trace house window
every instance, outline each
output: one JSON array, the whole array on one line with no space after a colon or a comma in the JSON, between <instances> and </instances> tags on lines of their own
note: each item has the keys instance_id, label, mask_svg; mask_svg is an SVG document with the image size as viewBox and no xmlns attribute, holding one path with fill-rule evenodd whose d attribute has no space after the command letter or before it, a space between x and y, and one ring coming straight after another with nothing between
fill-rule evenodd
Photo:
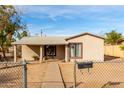
<instances>
[{"instance_id":1,"label":"house window","mask_svg":"<svg viewBox=\"0 0 124 93\"><path fill-rule=\"evenodd\" d=\"M70 57L72 58L81 57L81 53L82 45L81 43L71 43L70 46Z\"/></svg>"}]
</instances>

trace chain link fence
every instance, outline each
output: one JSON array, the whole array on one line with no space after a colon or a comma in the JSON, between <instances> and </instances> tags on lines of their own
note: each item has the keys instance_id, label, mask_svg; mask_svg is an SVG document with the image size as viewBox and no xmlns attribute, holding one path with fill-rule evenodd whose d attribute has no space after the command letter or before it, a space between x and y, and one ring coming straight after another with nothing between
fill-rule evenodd
<instances>
[{"instance_id":1,"label":"chain link fence","mask_svg":"<svg viewBox=\"0 0 124 93\"><path fill-rule=\"evenodd\" d=\"M74 82L76 82L76 83L75 87L79 88L124 88L124 61L120 61L116 62L109 61L107 62L93 62L93 67L88 69L89 68L85 68L79 69L77 63L76 66L76 73L74 73L74 64L72 63L60 64L61 69L62 71L64 82L67 88L69 88L74 87Z\"/></svg>"},{"instance_id":2,"label":"chain link fence","mask_svg":"<svg viewBox=\"0 0 124 93\"><path fill-rule=\"evenodd\" d=\"M17 63L0 63L0 87L3 88L42 88L47 84L51 85L51 84L55 85L54 84L58 85L59 83L63 83L64 87L69 88L71 88L75 86L77 88L124 88L124 61L120 60L122 61L116 61L98 62L93 62L93 67L88 69L89 68L85 68L79 69L77 63L76 65L75 74L74 71L74 64L73 62L65 63L59 63L59 67L60 69L61 75L63 82L57 81L51 81L47 82L43 81L44 77L46 73L47 64L50 64L48 63L34 63L32 64L23 62Z\"/></svg>"},{"instance_id":3,"label":"chain link fence","mask_svg":"<svg viewBox=\"0 0 124 93\"><path fill-rule=\"evenodd\" d=\"M41 78L45 77L43 75L45 72L42 71L47 67L43 65L45 64L38 63L34 63L30 62L23 61L25 62L16 63L12 62L13 63L6 62L0 63L0 88L41 88L43 83L45 83L41 81L44 80Z\"/></svg>"},{"instance_id":4,"label":"chain link fence","mask_svg":"<svg viewBox=\"0 0 124 93\"><path fill-rule=\"evenodd\" d=\"M15 63L3 62L4 63L0 63L0 88L45 88L49 87L47 85L51 86L52 87L51 85L57 84L58 85L59 83L63 83L64 82L54 81L43 81L46 71L47 65L48 63L27 62L23 62L17 63L19 62ZM55 86L58 87L60 86Z\"/></svg>"},{"instance_id":5,"label":"chain link fence","mask_svg":"<svg viewBox=\"0 0 124 93\"><path fill-rule=\"evenodd\" d=\"M78 70L80 71L82 75L78 76L81 77L82 77L82 85L78 87L94 88L123 88L124 86L124 62L122 61L118 62L94 62L93 64L93 68L90 68L89 73L87 69L82 69Z\"/></svg>"},{"instance_id":6,"label":"chain link fence","mask_svg":"<svg viewBox=\"0 0 124 93\"><path fill-rule=\"evenodd\" d=\"M3 88L19 88L23 87L22 80L22 65L19 63L10 63L2 62L4 63L0 63L0 87Z\"/></svg>"}]
</instances>

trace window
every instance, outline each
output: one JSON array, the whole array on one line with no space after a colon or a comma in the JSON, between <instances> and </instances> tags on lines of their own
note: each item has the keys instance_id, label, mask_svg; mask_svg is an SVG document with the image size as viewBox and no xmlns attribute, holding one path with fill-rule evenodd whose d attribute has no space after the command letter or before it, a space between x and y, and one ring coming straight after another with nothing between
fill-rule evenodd
<instances>
[{"instance_id":1,"label":"window","mask_svg":"<svg viewBox=\"0 0 124 93\"><path fill-rule=\"evenodd\" d=\"M73 57L71 58L76 57L81 57L81 50L82 44L80 43L71 43L70 46L70 57Z\"/></svg>"}]
</instances>

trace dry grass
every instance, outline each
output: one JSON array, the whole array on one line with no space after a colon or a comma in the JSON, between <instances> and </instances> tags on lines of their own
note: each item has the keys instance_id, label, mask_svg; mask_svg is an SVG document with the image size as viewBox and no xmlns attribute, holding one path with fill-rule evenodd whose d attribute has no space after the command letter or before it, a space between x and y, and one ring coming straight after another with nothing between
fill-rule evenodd
<instances>
[{"instance_id":1,"label":"dry grass","mask_svg":"<svg viewBox=\"0 0 124 93\"><path fill-rule=\"evenodd\" d=\"M123 88L124 86L124 63L122 62L120 63L94 63L93 67L90 71L90 72L89 74L88 69L77 70L77 87L92 88L108 87L119 88ZM72 86L73 78L73 64L71 63L62 63L64 64L60 64L60 65L62 72L65 83L67 87L71 87ZM70 84L67 82L71 82Z\"/></svg>"}]
</instances>

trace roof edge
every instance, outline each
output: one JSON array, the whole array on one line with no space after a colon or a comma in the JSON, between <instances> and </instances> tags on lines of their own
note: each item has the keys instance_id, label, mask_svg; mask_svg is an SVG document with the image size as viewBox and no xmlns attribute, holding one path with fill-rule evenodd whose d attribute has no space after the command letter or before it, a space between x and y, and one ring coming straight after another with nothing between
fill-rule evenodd
<instances>
[{"instance_id":1,"label":"roof edge","mask_svg":"<svg viewBox=\"0 0 124 93\"><path fill-rule=\"evenodd\" d=\"M86 32L84 33L72 36L68 38L65 39L68 40L78 37L82 36L87 35L93 36L101 39L105 39L106 38L96 35Z\"/></svg>"}]
</instances>

